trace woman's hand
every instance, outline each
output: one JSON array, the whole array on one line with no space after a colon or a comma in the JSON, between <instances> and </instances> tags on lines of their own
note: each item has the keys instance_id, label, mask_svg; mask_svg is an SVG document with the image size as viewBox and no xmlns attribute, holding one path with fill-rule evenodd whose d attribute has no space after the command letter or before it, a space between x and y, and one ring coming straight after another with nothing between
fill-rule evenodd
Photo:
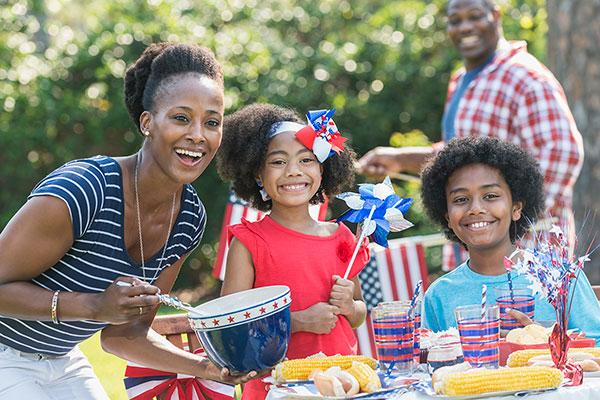
<instances>
[{"instance_id":1,"label":"woman's hand","mask_svg":"<svg viewBox=\"0 0 600 400\"><path fill-rule=\"evenodd\" d=\"M337 315L340 313L338 307L324 302L319 302L304 310L300 311L292 312L292 333L302 331L320 334L328 334L333 330L337 322Z\"/></svg>"},{"instance_id":2,"label":"woman's hand","mask_svg":"<svg viewBox=\"0 0 600 400\"><path fill-rule=\"evenodd\" d=\"M154 311L155 306L160 303L157 295L160 291L158 287L150 285L136 278L123 277L117 279L107 288L103 292L96 295L94 300L95 320L108 322L112 324L124 324Z\"/></svg>"},{"instance_id":3,"label":"woman's hand","mask_svg":"<svg viewBox=\"0 0 600 400\"><path fill-rule=\"evenodd\" d=\"M350 316L355 312L354 297L355 284L350 280L344 279L340 276L334 275L333 277L334 283L330 295L329 303L335 306L339 309L339 313L346 316Z\"/></svg>"},{"instance_id":4,"label":"woman's hand","mask_svg":"<svg viewBox=\"0 0 600 400\"><path fill-rule=\"evenodd\" d=\"M210 361L206 361L205 367L205 371L204 376L200 376L199 378L213 380L222 382L228 384L233 385L242 384L259 377L256 371L252 371L246 375L236 376L232 376L227 368L223 368L221 369ZM263 376L269 373L268 370L259 376Z\"/></svg>"}]
</instances>

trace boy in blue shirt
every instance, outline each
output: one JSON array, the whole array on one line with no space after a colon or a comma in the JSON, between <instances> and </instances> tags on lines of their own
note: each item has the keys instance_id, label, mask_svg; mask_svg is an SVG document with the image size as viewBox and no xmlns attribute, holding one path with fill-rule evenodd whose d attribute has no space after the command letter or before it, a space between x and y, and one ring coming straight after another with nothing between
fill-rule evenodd
<instances>
[{"instance_id":1,"label":"boy in blue shirt","mask_svg":"<svg viewBox=\"0 0 600 400\"><path fill-rule=\"evenodd\" d=\"M496 304L494 288L507 285L507 276L503 261L515 251L515 241L526 233L531 224L543 210L543 179L537 164L531 156L515 145L492 138L465 138L452 140L424 169L422 175L422 197L424 206L429 216L443 227L448 238L465 246L469 252L469 259L454 270L436 280L424 295L423 325L434 331L444 330L456 325L454 310L459 305L481 304L482 284L487 285L487 304ZM573 284L573 301L569 321L569 328L578 328L594 339L598 346L600 338L600 305L585 274L581 272L577 286ZM535 300L535 311L534 320L556 320L555 309L539 294ZM529 284L525 277L513 275L513 285ZM528 319L522 313L519 319Z\"/></svg>"}]
</instances>

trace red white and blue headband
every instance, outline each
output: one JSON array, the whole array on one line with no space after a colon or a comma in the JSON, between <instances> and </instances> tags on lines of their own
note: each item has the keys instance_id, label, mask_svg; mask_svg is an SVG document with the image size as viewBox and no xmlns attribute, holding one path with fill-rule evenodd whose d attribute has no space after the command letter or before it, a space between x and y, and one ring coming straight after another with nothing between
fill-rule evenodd
<instances>
[{"instance_id":1,"label":"red white and blue headband","mask_svg":"<svg viewBox=\"0 0 600 400\"><path fill-rule=\"evenodd\" d=\"M333 154L342 152L345 149L343 143L348 139L342 137L335 124L332 117L336 110L333 109L329 110L321 110L309 111L307 114L308 125L305 125L289 121L284 121L278 122L272 125L269 131L269 139L280 133L290 131L294 132L297 139L305 146L312 151L321 163Z\"/></svg>"}]
</instances>

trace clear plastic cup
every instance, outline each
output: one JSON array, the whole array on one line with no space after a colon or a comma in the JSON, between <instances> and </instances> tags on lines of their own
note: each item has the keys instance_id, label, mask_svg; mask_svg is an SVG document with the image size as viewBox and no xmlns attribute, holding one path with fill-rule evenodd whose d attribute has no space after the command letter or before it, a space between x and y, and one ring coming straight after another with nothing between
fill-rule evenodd
<instances>
[{"instance_id":1,"label":"clear plastic cup","mask_svg":"<svg viewBox=\"0 0 600 400\"><path fill-rule=\"evenodd\" d=\"M401 374L412 374L413 366L414 336L414 321L413 310L410 305L410 302L402 301L397 302L391 302L381 303L371 311L372 321L374 333L375 345L380 366L383 370Z\"/></svg>"},{"instance_id":2,"label":"clear plastic cup","mask_svg":"<svg viewBox=\"0 0 600 400\"><path fill-rule=\"evenodd\" d=\"M454 312L458 327L463 352L465 360L475 367L498 368L499 364L499 348L500 328L499 307L496 305L486 307L482 319L482 309L481 305L470 305L457 307Z\"/></svg>"},{"instance_id":3,"label":"clear plastic cup","mask_svg":"<svg viewBox=\"0 0 600 400\"><path fill-rule=\"evenodd\" d=\"M513 285L512 292L508 284L499 287L493 288L496 296L496 303L499 307L500 311L500 330L511 330L517 328L524 327L517 320L510 317L507 313L507 309L514 309L525 314L531 319L533 319L535 308L535 304L534 297L530 288L525 285Z\"/></svg>"}]
</instances>

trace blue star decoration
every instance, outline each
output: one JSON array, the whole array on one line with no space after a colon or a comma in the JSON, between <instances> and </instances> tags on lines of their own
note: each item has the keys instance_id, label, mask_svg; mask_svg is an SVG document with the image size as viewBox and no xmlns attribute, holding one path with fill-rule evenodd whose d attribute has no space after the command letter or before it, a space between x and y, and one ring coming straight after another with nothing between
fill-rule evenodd
<instances>
[{"instance_id":1,"label":"blue star decoration","mask_svg":"<svg viewBox=\"0 0 600 400\"><path fill-rule=\"evenodd\" d=\"M411 222L405 219L404 215L408 210L413 202L412 198L402 198L395 193L389 177L386 177L382 183L374 184L359 184L359 193L349 192L344 192L336 197L344 201L350 209L342 214L336 221L347 221L358 224L363 223L362 228L366 236L368 236L376 243L384 247L388 247L388 243L387 238L390 232L398 232L413 226ZM367 221L369 215L374 206L374 209L371 220Z\"/></svg>"}]
</instances>

